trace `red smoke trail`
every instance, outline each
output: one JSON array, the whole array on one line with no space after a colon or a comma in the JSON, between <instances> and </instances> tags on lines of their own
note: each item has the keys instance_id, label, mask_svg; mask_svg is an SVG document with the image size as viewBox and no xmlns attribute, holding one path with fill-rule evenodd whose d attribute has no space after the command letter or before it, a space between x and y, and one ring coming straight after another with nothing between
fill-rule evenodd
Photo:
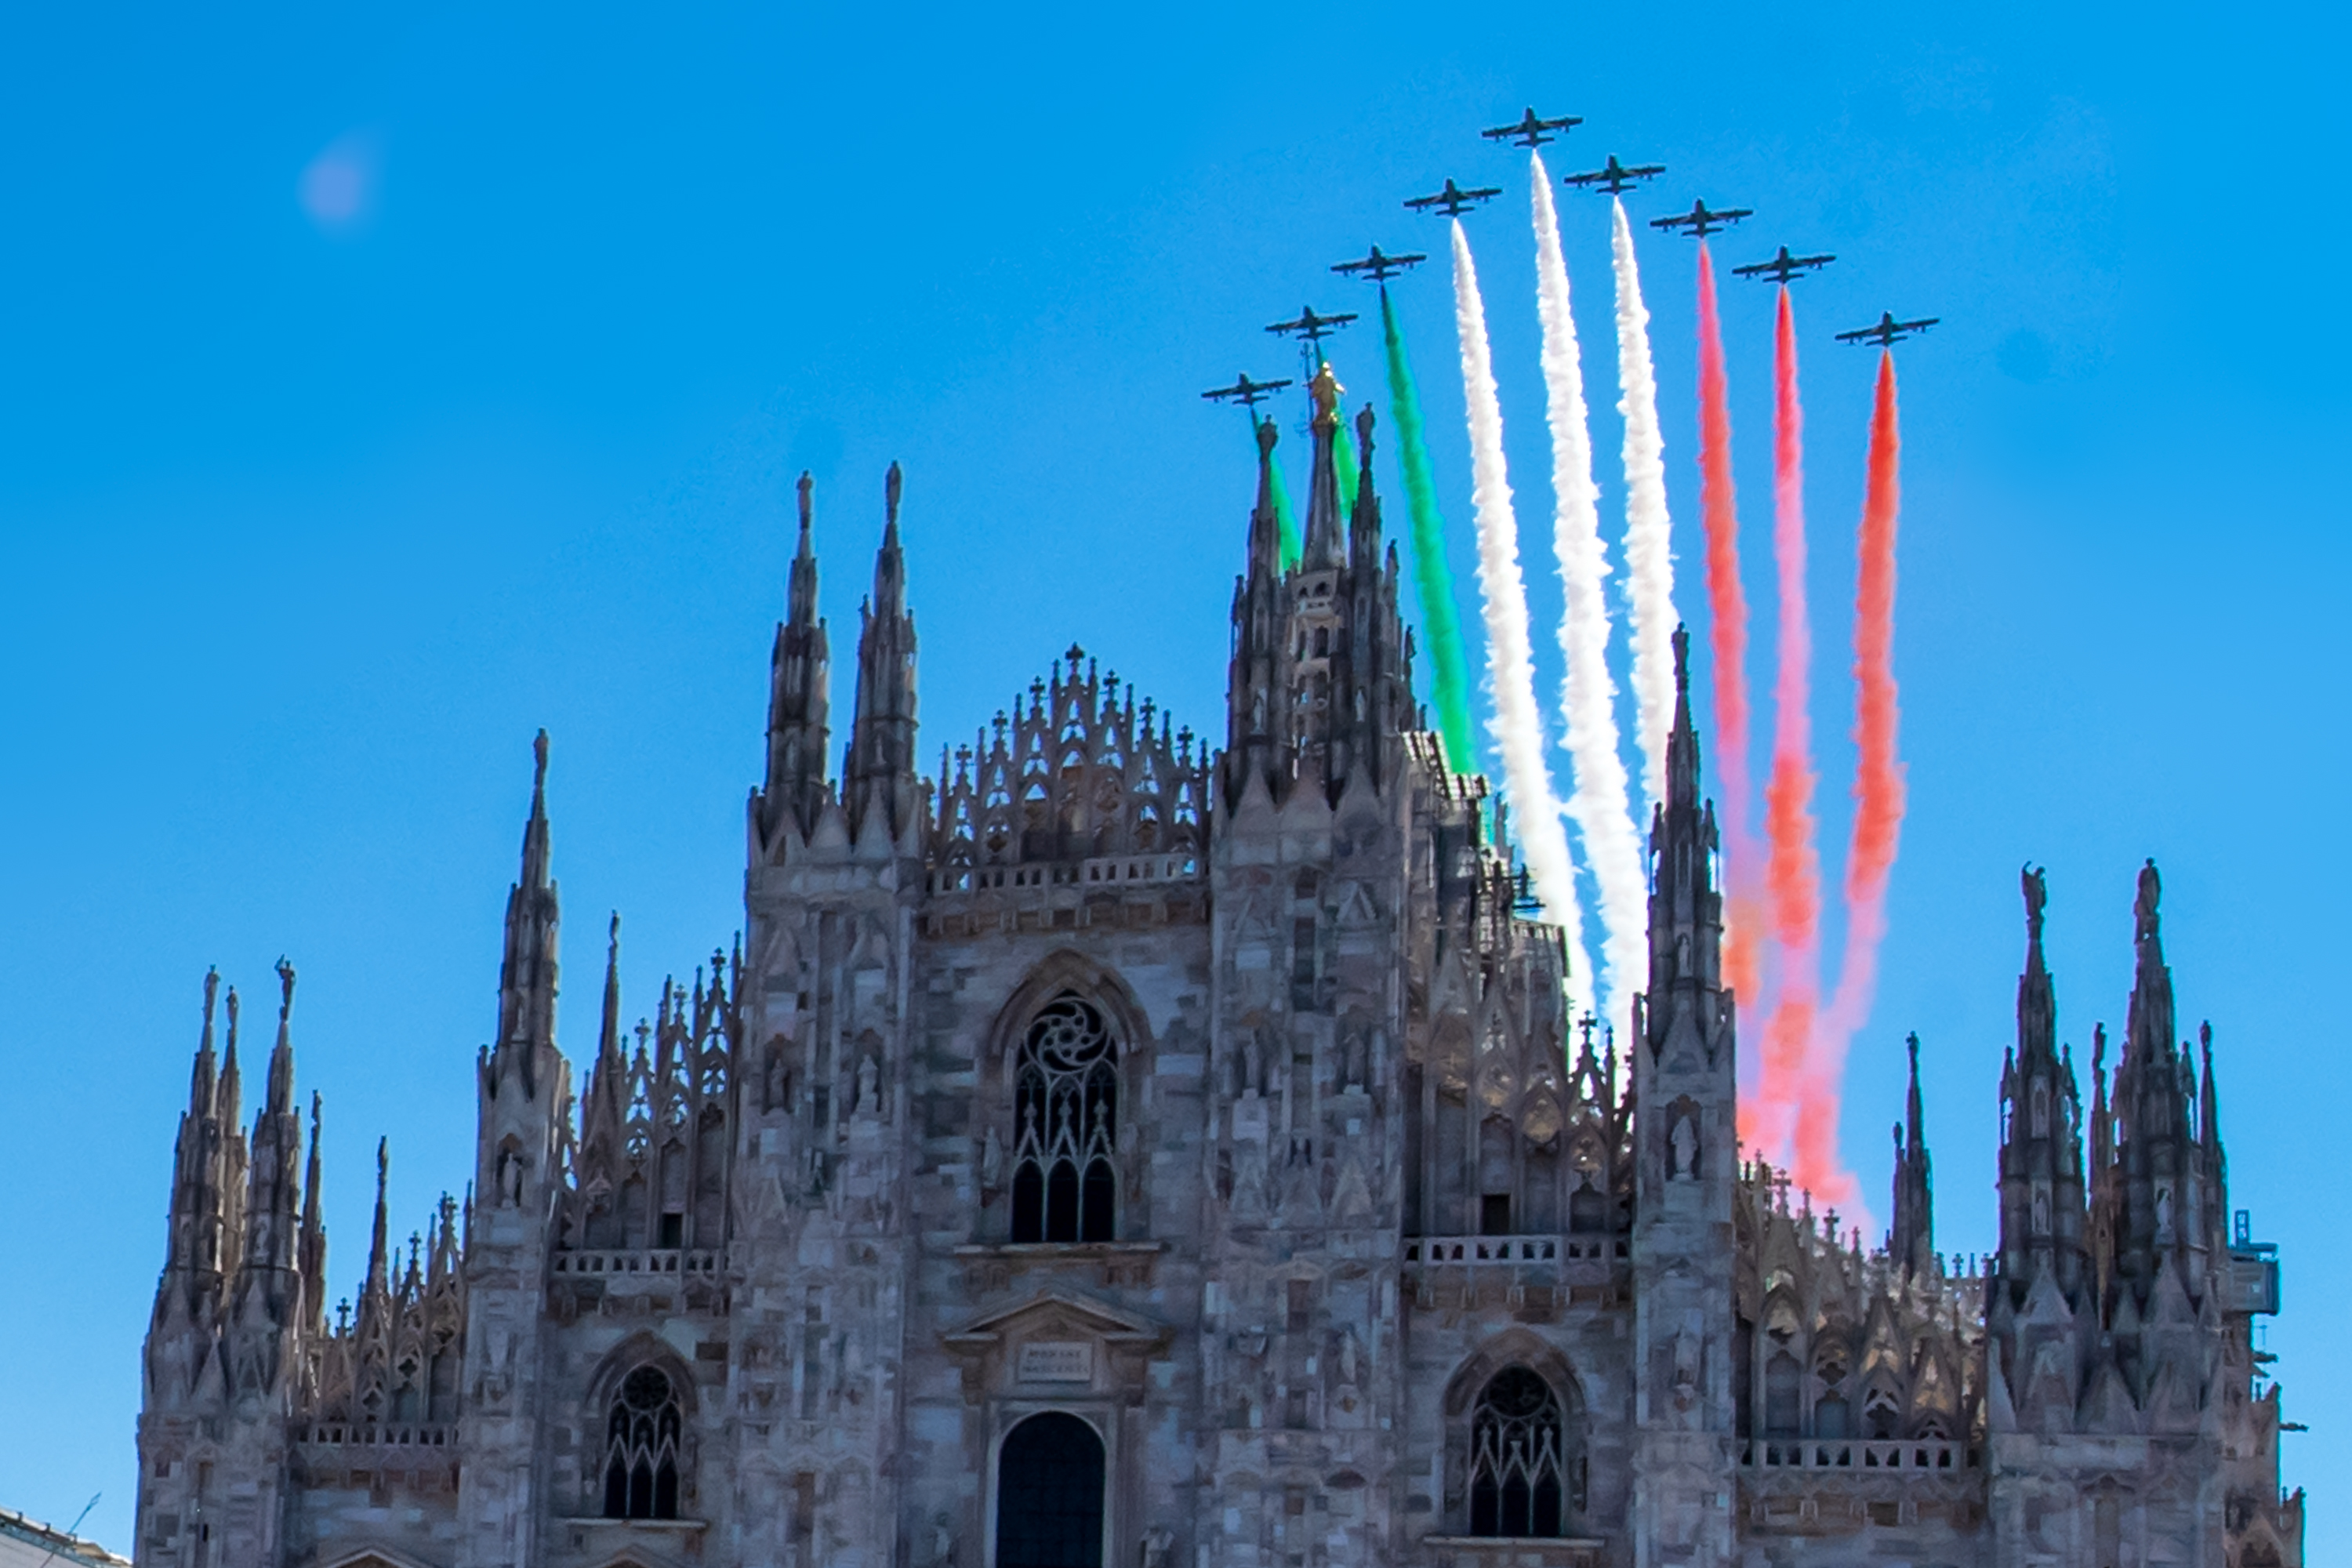
<instances>
[{"instance_id":1,"label":"red smoke trail","mask_svg":"<svg viewBox=\"0 0 2352 1568\"><path fill-rule=\"evenodd\" d=\"M1708 591L1727 908L1723 963L1727 981L1740 1000L1753 1005L1760 994L1762 912L1757 891L1758 851L1750 818L1749 708L1745 675L1748 615L1740 570L1727 383L1714 275L1707 246L1701 240L1698 267L1700 447L1706 586ZM1754 1095L1741 1096L1741 1136L1753 1143Z\"/></svg>"},{"instance_id":2,"label":"red smoke trail","mask_svg":"<svg viewBox=\"0 0 2352 1568\"><path fill-rule=\"evenodd\" d=\"M1874 996L1877 952L1885 927L1885 900L1906 806L1905 773L1896 754L1899 710L1892 663L1896 541L1899 512L1899 432L1895 378L1891 352L1883 352L1877 376L1867 465L1865 496L1859 530L1853 669L1857 688L1854 734L1858 755L1853 792L1855 809L1845 876L1846 936L1838 984L1818 1033L1809 1076L1818 1082L1840 1081L1848 1043L1867 1016Z\"/></svg>"},{"instance_id":3,"label":"red smoke trail","mask_svg":"<svg viewBox=\"0 0 2352 1568\"><path fill-rule=\"evenodd\" d=\"M1773 756L1765 795L1768 838L1768 899L1778 962L1779 995L1764 1030L1761 1131L1769 1156L1792 1137L1790 1174L1801 1186L1834 1206L1851 1206L1860 1195L1852 1177L1838 1168L1836 1144L1839 1084L1815 1076L1810 1058L1819 1007L1820 864L1811 800L1814 784L1810 721L1810 620L1806 583L1807 552L1803 503L1802 429L1792 305L1786 285L1779 292L1775 347L1775 552L1778 587L1778 637Z\"/></svg>"}]
</instances>

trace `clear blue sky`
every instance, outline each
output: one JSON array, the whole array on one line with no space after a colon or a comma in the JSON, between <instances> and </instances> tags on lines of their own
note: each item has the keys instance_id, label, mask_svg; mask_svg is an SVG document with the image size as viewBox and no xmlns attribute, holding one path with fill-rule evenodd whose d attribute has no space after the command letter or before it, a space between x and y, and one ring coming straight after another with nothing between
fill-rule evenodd
<instances>
[{"instance_id":1,"label":"clear blue sky","mask_svg":"<svg viewBox=\"0 0 2352 1568\"><path fill-rule=\"evenodd\" d=\"M552 731L555 856L570 923L566 1047L589 1047L604 911L622 910L631 1007L732 933L794 473L814 468L835 652L847 651L879 521L882 468L902 459L927 744L962 739L1074 638L1194 725L1214 731L1251 477L1238 416L1204 408L1200 388L1290 364L1262 323L1370 301L1324 268L1371 242L1440 249L1443 229L1396 205L1449 174L1509 187L1475 223L1541 626L1556 612L1522 164L1471 133L1527 106L1588 116L1556 167L1615 153L1671 166L1637 216L1709 200L1759 209L1723 261L1786 242L1842 257L1803 286L1825 846L1843 843L1850 699L1844 650L1870 359L1825 338L1886 308L1947 319L1902 359L1907 441L1898 653L1911 795L1879 1005L1849 1072L1849 1154L1882 1193L1904 1031L1922 1034L1945 1247L1987 1247L1995 1090L2020 957L2019 864L2046 862L2063 1037L2123 1016L2134 867L2158 857L2183 1018L2213 1020L2234 1198L2284 1249L2287 1313L2268 1330L2289 1394L2291 1480L2352 1475L2352 1343L2330 1325L2351 1286L2334 1146L2347 1105L2339 835L2344 828L2345 328L2324 269L2343 254L2340 14L2330 8L1829 5L1072 8L678 8L415 5L331 7L20 7L0 33L0 510L11 590L0 629L0 985L11 997L0 1303L0 1503L60 1520L103 1490L91 1527L129 1546L139 1344L161 1256L170 1147L208 963L265 1008L278 954L298 963L299 1079L325 1092L333 1272L356 1285L379 1132L404 1232L470 1170L473 1051L493 1027L500 902L514 871L533 730ZM1650 237L1643 252L1656 325L1685 612L1698 620L1689 247ZM1767 625L1767 289L1727 295L1751 593ZM1470 615L1467 462L1442 270L1403 284ZM1565 205L1587 349L1608 364L1605 203ZM2341 1484L2314 1500L2313 1561L2352 1553ZM1606 518L1621 516L1607 380L1596 386ZM1378 380L1361 329L1334 357L1360 395Z\"/></svg>"}]
</instances>

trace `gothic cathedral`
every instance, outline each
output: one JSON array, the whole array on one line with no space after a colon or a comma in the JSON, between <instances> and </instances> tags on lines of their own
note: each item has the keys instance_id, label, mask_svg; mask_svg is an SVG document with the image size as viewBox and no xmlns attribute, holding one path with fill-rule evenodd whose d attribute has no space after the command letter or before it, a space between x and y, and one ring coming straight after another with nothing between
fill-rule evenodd
<instances>
[{"instance_id":1,"label":"gothic cathedral","mask_svg":"<svg viewBox=\"0 0 2352 1568\"><path fill-rule=\"evenodd\" d=\"M295 1091L288 968L260 1114L242 1124L236 994L216 1058L213 981L178 1142L166 1256L144 1352L136 1559L156 1568L1769 1568L1799 1564L2272 1568L2302 1563L2302 1498L2278 1489L2279 1403L2252 1326L2277 1305L2276 1256L2231 1224L2210 1046L2179 1038L2151 866L2137 901L2137 978L2116 1067L2094 1054L2087 1115L2041 951L2041 878L2031 873L2016 1047L2000 1068L2000 1248L1978 1268L1936 1251L1916 1062L1885 1245L1871 1251L1738 1144L1738 1000L1722 982L1715 834L1685 686L1650 847L1649 980L1619 1033L1569 1015L1562 940L1522 907L1484 780L1450 772L1413 701L1397 566L1368 472L1344 515L1335 478L1336 387L1319 384L1304 555L1282 564L1264 426L1259 493L1234 598L1224 745L1214 750L1073 650L1013 709L922 775L895 468L836 779L807 479L772 674L765 777L746 810L745 937L626 1027L611 940L598 1037L578 1091L555 1035L559 941L544 741L506 928L497 1037L478 1057L477 1170L403 1250L379 1205L356 1308L329 1307L315 1099L307 1149Z\"/></svg>"}]
</instances>

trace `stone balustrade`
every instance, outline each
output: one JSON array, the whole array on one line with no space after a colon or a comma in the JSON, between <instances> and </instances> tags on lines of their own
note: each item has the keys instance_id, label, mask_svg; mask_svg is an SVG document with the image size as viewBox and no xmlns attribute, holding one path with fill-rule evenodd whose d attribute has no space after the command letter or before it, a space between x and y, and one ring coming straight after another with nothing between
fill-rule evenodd
<instances>
[{"instance_id":1,"label":"stone balustrade","mask_svg":"<svg viewBox=\"0 0 2352 1568\"><path fill-rule=\"evenodd\" d=\"M557 1276L623 1278L633 1276L718 1278L722 1256L718 1249L672 1249L572 1250L555 1252L551 1267Z\"/></svg>"},{"instance_id":2,"label":"stone balustrade","mask_svg":"<svg viewBox=\"0 0 2352 1568\"><path fill-rule=\"evenodd\" d=\"M1760 1470L1808 1469L1893 1470L1949 1474L1974 1468L1979 1458L1968 1444L1939 1439L1777 1438L1750 1439L1742 1460L1747 1468Z\"/></svg>"}]
</instances>

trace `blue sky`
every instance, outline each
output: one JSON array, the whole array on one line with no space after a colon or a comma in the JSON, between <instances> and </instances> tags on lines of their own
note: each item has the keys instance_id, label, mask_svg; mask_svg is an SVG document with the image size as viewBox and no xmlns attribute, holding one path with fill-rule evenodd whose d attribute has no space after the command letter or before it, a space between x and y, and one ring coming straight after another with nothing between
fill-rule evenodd
<instances>
[{"instance_id":1,"label":"blue sky","mask_svg":"<svg viewBox=\"0 0 2352 1568\"><path fill-rule=\"evenodd\" d=\"M879 526L882 469L901 459L927 744L963 739L1074 638L1191 723L1214 731L1251 475L1239 417L1203 407L1200 388L1291 364L1262 323L1370 301L1325 268L1371 243L1440 250L1444 230L1396 205L1449 174L1508 190L1475 220L1539 627L1556 616L1523 160L1471 134L1528 106L1587 116L1555 168L1620 155L1669 164L1638 218L1710 200L1759 209L1722 262L1784 242L1842 258L1802 286L1824 846L1843 844L1851 701L1844 651L1870 360L1827 339L1888 309L1947 319L1905 353L1906 500L1897 645L1911 797L1879 1003L1848 1073L1847 1149L1871 1191L1883 1193L1905 1031L1922 1034L1944 1247L1987 1247L1995 1088L2021 951L2017 866L2046 862L2063 1038L2122 1022L2134 868L2158 858L2183 1018L2213 1021L2234 1199L2284 1250L2288 1312L2267 1329L2290 1401L2289 1482L2352 1473L2352 1346L2325 1326L2352 1268L2326 1241L2345 1178L2321 1159L2352 1093L2338 1017L2345 700L2336 645L2346 560L2344 323L2331 315L2344 20L2332 9L2067 5L1264 8L673 8L413 5L308 8L21 7L0 28L0 519L13 592L0 626L0 984L14 996L0 1337L29 1351L0 1389L0 1504L90 1525L129 1546L138 1346L161 1255L169 1154L207 963L263 1005L280 952L299 966L299 1079L325 1093L332 1269L357 1284L374 1138L390 1135L396 1226L415 1226L471 1167L471 1053L493 1026L499 909L514 868L534 729L552 731L555 858L572 930L567 1047L587 1047L603 915L620 908L631 1006L731 935L794 473L815 471L825 608L845 652ZM1698 622L1690 247L1645 237L1685 613ZM1768 289L1727 291L1750 594L1768 626ZM1472 624L1467 459L1442 271L1402 284ZM1570 198L1562 215L1589 359L1607 366L1606 204ZM2315 1562L2352 1551L2344 1498L2323 1492L2312 1516ZM1605 520L1622 516L1606 381L1594 386ZM1361 336L1333 354L1358 395L1378 380Z\"/></svg>"}]
</instances>

